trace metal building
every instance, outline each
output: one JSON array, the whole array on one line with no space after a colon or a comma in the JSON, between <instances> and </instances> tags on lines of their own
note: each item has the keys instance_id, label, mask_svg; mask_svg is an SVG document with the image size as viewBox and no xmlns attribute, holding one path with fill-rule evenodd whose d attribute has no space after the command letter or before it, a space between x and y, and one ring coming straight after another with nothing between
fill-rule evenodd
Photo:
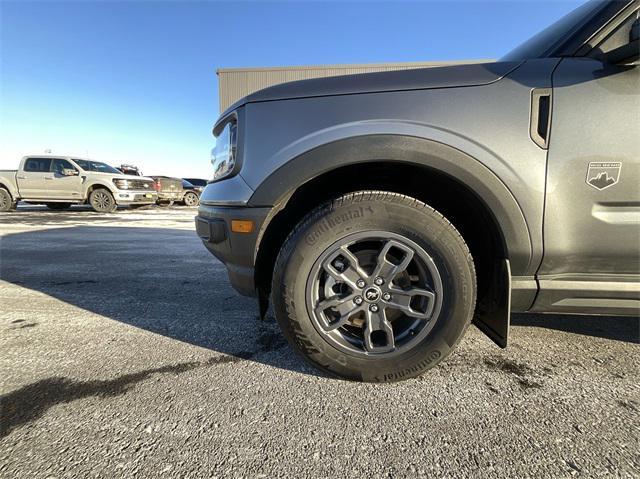
<instances>
[{"instance_id":1,"label":"metal building","mask_svg":"<svg viewBox=\"0 0 640 479\"><path fill-rule=\"evenodd\" d=\"M219 91L219 107L221 112L241 98L261 89L278 84L298 80L353 74L423 68L429 68L461 64L482 63L489 60L473 60L469 61L417 62L405 63L367 64L310 66L254 68L223 68L216 71L218 77Z\"/></svg>"}]
</instances>

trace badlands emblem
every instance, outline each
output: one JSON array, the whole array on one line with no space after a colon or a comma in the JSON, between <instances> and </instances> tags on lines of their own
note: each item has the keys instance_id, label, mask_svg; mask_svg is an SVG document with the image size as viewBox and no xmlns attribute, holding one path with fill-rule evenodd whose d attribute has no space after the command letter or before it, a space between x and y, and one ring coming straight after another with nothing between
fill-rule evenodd
<instances>
[{"instance_id":1,"label":"badlands emblem","mask_svg":"<svg viewBox=\"0 0 640 479\"><path fill-rule=\"evenodd\" d=\"M586 183L594 188L601 190L605 189L618 183L621 170L621 162L589 162L586 179Z\"/></svg>"}]
</instances>

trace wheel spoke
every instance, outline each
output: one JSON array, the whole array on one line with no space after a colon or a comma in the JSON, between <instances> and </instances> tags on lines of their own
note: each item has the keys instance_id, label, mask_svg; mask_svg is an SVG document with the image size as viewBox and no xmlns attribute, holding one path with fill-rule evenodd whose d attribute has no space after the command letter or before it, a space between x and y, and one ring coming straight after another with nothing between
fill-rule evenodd
<instances>
[{"instance_id":1,"label":"wheel spoke","mask_svg":"<svg viewBox=\"0 0 640 479\"><path fill-rule=\"evenodd\" d=\"M342 326L355 314L363 310L365 306L353 304L353 298L357 295L353 294L346 297L341 297L335 296L324 300L319 303L315 309L316 315L322 318L322 326L325 331L330 332ZM327 317L324 313L328 308L336 312L340 315L338 319L330 323L327 321Z\"/></svg>"},{"instance_id":2,"label":"wheel spoke","mask_svg":"<svg viewBox=\"0 0 640 479\"><path fill-rule=\"evenodd\" d=\"M357 257L345 246L343 246L333 254L327 258L323 264L323 269L338 282L345 283L354 290L357 289L356 283L359 279L367 277L366 273L360 268ZM341 257L346 259L348 263L343 270L338 270L333 262Z\"/></svg>"},{"instance_id":3,"label":"wheel spoke","mask_svg":"<svg viewBox=\"0 0 640 479\"><path fill-rule=\"evenodd\" d=\"M378 256L376 267L373 274L374 277L383 277L387 282L391 282L396 276L407 268L413 258L414 254L413 250L397 241L389 240L383 247ZM387 257L391 249L403 251L404 255L400 263L396 264L390 261Z\"/></svg>"},{"instance_id":4,"label":"wheel spoke","mask_svg":"<svg viewBox=\"0 0 640 479\"><path fill-rule=\"evenodd\" d=\"M430 290L418 288L414 288L407 290L393 288L389 290L393 297L388 303L388 308L399 310L410 316L422 319L427 319L431 317L435 303L435 294ZM420 297L427 298L427 303L424 310L415 310L411 305L414 299Z\"/></svg>"},{"instance_id":5,"label":"wheel spoke","mask_svg":"<svg viewBox=\"0 0 640 479\"><path fill-rule=\"evenodd\" d=\"M394 335L392 327L388 320L384 309L381 309L376 312L366 310L366 327L364 333L364 343L365 347L368 352L379 352L379 353L392 351L395 348Z\"/></svg>"}]
</instances>

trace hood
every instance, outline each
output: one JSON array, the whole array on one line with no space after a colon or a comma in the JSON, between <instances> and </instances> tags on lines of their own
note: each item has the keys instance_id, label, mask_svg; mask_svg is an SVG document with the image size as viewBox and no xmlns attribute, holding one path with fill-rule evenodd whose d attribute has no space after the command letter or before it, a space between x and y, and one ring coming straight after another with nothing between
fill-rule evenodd
<instances>
[{"instance_id":1,"label":"hood","mask_svg":"<svg viewBox=\"0 0 640 479\"><path fill-rule=\"evenodd\" d=\"M493 62L466 64L458 65L350 75L304 80L280 84L260 90L245 97L226 110L221 116L222 118L235 109L247 103L327 96L385 92L396 91L485 85L497 81L512 71L523 62Z\"/></svg>"}]
</instances>

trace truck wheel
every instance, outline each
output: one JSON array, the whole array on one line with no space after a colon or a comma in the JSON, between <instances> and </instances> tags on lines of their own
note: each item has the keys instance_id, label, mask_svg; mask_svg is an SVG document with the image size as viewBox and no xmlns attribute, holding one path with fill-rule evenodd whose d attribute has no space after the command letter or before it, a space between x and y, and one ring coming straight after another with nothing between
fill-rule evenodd
<instances>
[{"instance_id":1,"label":"truck wheel","mask_svg":"<svg viewBox=\"0 0 640 479\"><path fill-rule=\"evenodd\" d=\"M101 213L111 213L116 211L117 205L113 196L110 191L105 188L97 188L92 191L89 196L89 201L94 211Z\"/></svg>"},{"instance_id":2,"label":"truck wheel","mask_svg":"<svg viewBox=\"0 0 640 479\"><path fill-rule=\"evenodd\" d=\"M199 200L198 196L195 193L189 192L184 195L184 196L183 200L185 205L189 207L193 207L198 206Z\"/></svg>"},{"instance_id":3,"label":"truck wheel","mask_svg":"<svg viewBox=\"0 0 640 479\"><path fill-rule=\"evenodd\" d=\"M13 200L10 193L5 188L0 188L0 212L6 212L12 210L16 208L16 204Z\"/></svg>"},{"instance_id":4,"label":"truck wheel","mask_svg":"<svg viewBox=\"0 0 640 479\"><path fill-rule=\"evenodd\" d=\"M54 210L61 210L68 209L71 205L71 203L46 203L46 205L49 209Z\"/></svg>"},{"instance_id":5,"label":"truck wheel","mask_svg":"<svg viewBox=\"0 0 640 479\"><path fill-rule=\"evenodd\" d=\"M286 240L277 257L272 286L273 305L278 323L292 346L314 365L330 373L347 379L377 382L390 382L417 376L436 365L448 355L462 337L473 317L476 297L476 282L474 265L469 249L456 229L439 213L420 201L400 194L377 191L365 191L345 195L314 210L300 222Z\"/></svg>"},{"instance_id":6,"label":"truck wheel","mask_svg":"<svg viewBox=\"0 0 640 479\"><path fill-rule=\"evenodd\" d=\"M173 205L174 203L173 199L168 201L158 201L157 204L158 206L163 207L169 207Z\"/></svg>"}]
</instances>

